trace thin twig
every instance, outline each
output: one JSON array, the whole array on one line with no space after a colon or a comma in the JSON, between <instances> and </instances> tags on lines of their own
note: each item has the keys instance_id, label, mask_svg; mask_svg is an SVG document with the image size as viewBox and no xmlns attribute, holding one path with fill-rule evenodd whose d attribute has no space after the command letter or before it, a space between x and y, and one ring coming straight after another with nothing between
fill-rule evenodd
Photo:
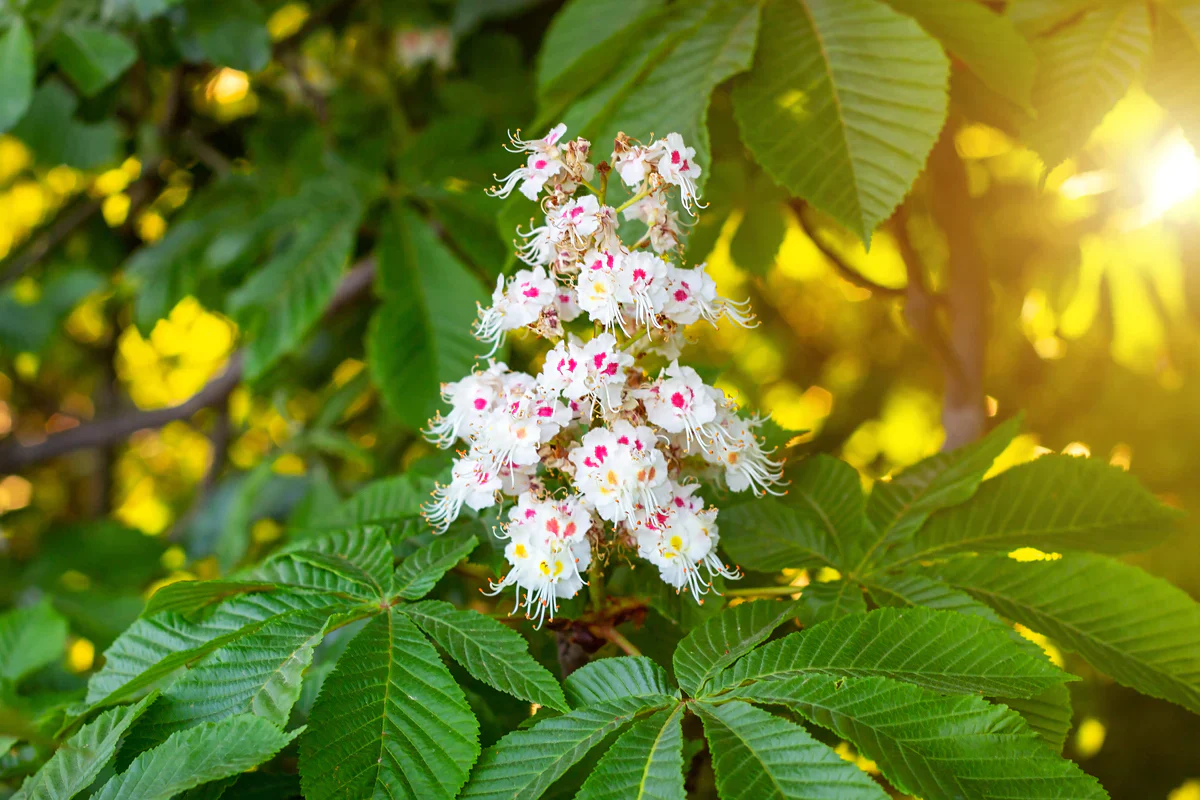
<instances>
[{"instance_id":1,"label":"thin twig","mask_svg":"<svg viewBox=\"0 0 1200 800\"><path fill-rule=\"evenodd\" d=\"M905 287L891 287L880 284L866 277L843 260L835 251L822 241L815 229L805 216L806 204L801 201L794 201L791 205L800 227L807 236L843 279L855 286L880 294L890 296L903 296L906 291Z\"/></svg>"},{"instance_id":2,"label":"thin twig","mask_svg":"<svg viewBox=\"0 0 1200 800\"><path fill-rule=\"evenodd\" d=\"M0 449L0 473L11 473L33 464L81 449L101 447L124 440L138 430L158 428L170 422L189 418L202 409L223 403L241 380L243 368L243 353L239 351L232 355L224 372L204 386L197 394L181 404L163 409L140 410L78 426L50 436L38 443L22 445L10 438ZM373 281L375 267L373 257L361 261L344 276L325 312L327 318L349 305L365 293Z\"/></svg>"},{"instance_id":3,"label":"thin twig","mask_svg":"<svg viewBox=\"0 0 1200 800\"><path fill-rule=\"evenodd\" d=\"M614 627L597 628L597 633L603 638L616 645L627 655L632 656L641 656L642 652Z\"/></svg>"},{"instance_id":4,"label":"thin twig","mask_svg":"<svg viewBox=\"0 0 1200 800\"><path fill-rule=\"evenodd\" d=\"M722 594L727 597L769 597L788 596L801 594L805 587L787 585L789 586L772 586L725 589Z\"/></svg>"}]
</instances>

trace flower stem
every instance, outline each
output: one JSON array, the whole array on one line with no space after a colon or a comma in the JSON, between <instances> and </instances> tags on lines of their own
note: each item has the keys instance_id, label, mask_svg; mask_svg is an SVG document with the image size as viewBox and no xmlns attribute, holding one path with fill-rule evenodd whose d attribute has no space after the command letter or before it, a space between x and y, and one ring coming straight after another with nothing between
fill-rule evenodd
<instances>
[{"instance_id":1,"label":"flower stem","mask_svg":"<svg viewBox=\"0 0 1200 800\"><path fill-rule=\"evenodd\" d=\"M649 332L646 330L642 330L619 345L615 349L623 351L628 349L639 340Z\"/></svg>"},{"instance_id":2,"label":"flower stem","mask_svg":"<svg viewBox=\"0 0 1200 800\"><path fill-rule=\"evenodd\" d=\"M769 597L795 595L800 594L804 587L792 586L777 586L755 587L728 589L724 590L723 594L728 597Z\"/></svg>"},{"instance_id":3,"label":"flower stem","mask_svg":"<svg viewBox=\"0 0 1200 800\"><path fill-rule=\"evenodd\" d=\"M609 176L609 172L605 170L601 172L599 192L597 193L599 203L602 207L605 203L607 189Z\"/></svg>"},{"instance_id":4,"label":"flower stem","mask_svg":"<svg viewBox=\"0 0 1200 800\"><path fill-rule=\"evenodd\" d=\"M605 589L603 567L598 557L594 556L589 568L588 585L590 602L593 612L598 613L602 612L605 596Z\"/></svg>"},{"instance_id":5,"label":"flower stem","mask_svg":"<svg viewBox=\"0 0 1200 800\"><path fill-rule=\"evenodd\" d=\"M588 190L597 197L601 205L603 203L604 192L600 189L595 188L592 184L585 180L580 179L580 183Z\"/></svg>"},{"instance_id":6,"label":"flower stem","mask_svg":"<svg viewBox=\"0 0 1200 800\"><path fill-rule=\"evenodd\" d=\"M642 656L640 649L639 649L614 627L609 627L601 631L601 636L616 645L627 655L632 656Z\"/></svg>"},{"instance_id":7,"label":"flower stem","mask_svg":"<svg viewBox=\"0 0 1200 800\"><path fill-rule=\"evenodd\" d=\"M618 214L649 195L649 190L644 186L639 192L616 208L614 213Z\"/></svg>"}]
</instances>

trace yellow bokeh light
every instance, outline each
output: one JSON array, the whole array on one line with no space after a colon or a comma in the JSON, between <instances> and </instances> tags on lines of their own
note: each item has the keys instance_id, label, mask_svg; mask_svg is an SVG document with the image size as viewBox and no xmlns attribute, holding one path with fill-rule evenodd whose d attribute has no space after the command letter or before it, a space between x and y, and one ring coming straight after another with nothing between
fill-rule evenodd
<instances>
[{"instance_id":1,"label":"yellow bokeh light","mask_svg":"<svg viewBox=\"0 0 1200 800\"><path fill-rule=\"evenodd\" d=\"M205 90L207 99L220 105L233 104L245 99L249 93L250 83L248 75L244 72L231 68L225 67L218 70L210 79Z\"/></svg>"},{"instance_id":2,"label":"yellow bokeh light","mask_svg":"<svg viewBox=\"0 0 1200 800\"><path fill-rule=\"evenodd\" d=\"M67 656L67 666L74 673L83 673L88 671L93 667L95 658L95 645L86 638L78 638L69 645Z\"/></svg>"},{"instance_id":3,"label":"yellow bokeh light","mask_svg":"<svg viewBox=\"0 0 1200 800\"><path fill-rule=\"evenodd\" d=\"M1186 781L1168 794L1167 800L1200 800L1200 779L1195 779Z\"/></svg>"},{"instance_id":4,"label":"yellow bokeh light","mask_svg":"<svg viewBox=\"0 0 1200 800\"><path fill-rule=\"evenodd\" d=\"M101 211L106 223L111 227L116 227L124 223L128 216L131 205L131 197L123 192L106 197L101 204Z\"/></svg>"},{"instance_id":5,"label":"yellow bokeh light","mask_svg":"<svg viewBox=\"0 0 1200 800\"><path fill-rule=\"evenodd\" d=\"M287 3L276 10L268 20L267 27L273 41L277 41L288 37L298 32L310 15L307 5L300 3Z\"/></svg>"},{"instance_id":6,"label":"yellow bokeh light","mask_svg":"<svg viewBox=\"0 0 1200 800\"><path fill-rule=\"evenodd\" d=\"M0 514L20 509L29 505L32 495L32 484L26 479L17 475L9 475L0 481Z\"/></svg>"},{"instance_id":7,"label":"yellow bokeh light","mask_svg":"<svg viewBox=\"0 0 1200 800\"><path fill-rule=\"evenodd\" d=\"M1059 553L1047 553L1032 547L1023 547L1014 550L1008 553L1008 557L1019 562L1050 561L1061 559L1062 555Z\"/></svg>"},{"instance_id":8,"label":"yellow bokeh light","mask_svg":"<svg viewBox=\"0 0 1200 800\"><path fill-rule=\"evenodd\" d=\"M1158 219L1174 207L1191 199L1200 191L1200 162L1194 149L1184 136L1181 130L1177 129L1169 134L1150 156L1142 178L1145 200L1139 213L1138 223L1143 225Z\"/></svg>"},{"instance_id":9,"label":"yellow bokeh light","mask_svg":"<svg viewBox=\"0 0 1200 800\"><path fill-rule=\"evenodd\" d=\"M1102 748L1106 738L1106 726L1096 718L1088 717L1081 721L1077 729L1075 737L1075 748L1080 758L1090 758L1098 753Z\"/></svg>"}]
</instances>

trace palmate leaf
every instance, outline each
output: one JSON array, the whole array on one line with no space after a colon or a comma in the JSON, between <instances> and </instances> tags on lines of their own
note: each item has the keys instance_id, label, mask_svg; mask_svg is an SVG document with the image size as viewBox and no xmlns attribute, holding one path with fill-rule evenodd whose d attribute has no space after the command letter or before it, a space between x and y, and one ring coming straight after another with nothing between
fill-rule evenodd
<instances>
[{"instance_id":1,"label":"palmate leaf","mask_svg":"<svg viewBox=\"0 0 1200 800\"><path fill-rule=\"evenodd\" d=\"M377 526L367 526L297 541L275 555L253 572L254 577L263 580L354 599L379 601L390 583L393 559L391 545L383 529Z\"/></svg>"},{"instance_id":2,"label":"palmate leaf","mask_svg":"<svg viewBox=\"0 0 1200 800\"><path fill-rule=\"evenodd\" d=\"M659 696L668 695L678 698L680 694L671 684L665 670L648 657L640 656L607 658L592 661L571 673L565 683L567 696L572 706L579 708L631 696Z\"/></svg>"},{"instance_id":3,"label":"palmate leaf","mask_svg":"<svg viewBox=\"0 0 1200 800\"><path fill-rule=\"evenodd\" d=\"M759 25L759 4L735 0L713 0L702 5L708 10L703 20L632 85L630 90L603 120L594 133L594 141L607 144L622 130L636 137L651 132L660 137L670 132L679 132L687 145L696 148L696 161L701 167L701 183L708 178L702 171L711 165L711 151L707 122L708 109L712 92L720 83L749 68L752 62Z\"/></svg>"},{"instance_id":4,"label":"palmate leaf","mask_svg":"<svg viewBox=\"0 0 1200 800\"><path fill-rule=\"evenodd\" d=\"M300 740L300 770L304 797L311 799L384 796L420 800L455 797L479 751L478 726L464 696L436 652L412 622L395 608L372 619L353 639L326 680L309 717L309 733Z\"/></svg>"},{"instance_id":5,"label":"palmate leaf","mask_svg":"<svg viewBox=\"0 0 1200 800\"><path fill-rule=\"evenodd\" d=\"M837 580L827 582L811 583L803 589L798 602L797 616L804 627L811 627L817 624L849 614L866 613L867 608L860 585L856 581L844 580Z\"/></svg>"},{"instance_id":6,"label":"palmate leaf","mask_svg":"<svg viewBox=\"0 0 1200 800\"><path fill-rule=\"evenodd\" d=\"M761 165L781 185L826 212L869 242L871 231L894 210L920 172L946 117L949 62L937 43L911 19L874 0L780 0L764 7L761 38L752 70L734 87L734 109L743 139Z\"/></svg>"},{"instance_id":7,"label":"palmate leaf","mask_svg":"<svg viewBox=\"0 0 1200 800\"><path fill-rule=\"evenodd\" d=\"M886 800L888 794L866 774L816 740L799 726L742 702L734 701L719 705L696 703L694 708L704 722L704 730L711 751L718 790L723 800Z\"/></svg>"},{"instance_id":8,"label":"palmate leaf","mask_svg":"<svg viewBox=\"0 0 1200 800\"><path fill-rule=\"evenodd\" d=\"M538 57L537 89L543 105L553 105L583 92L618 63L629 46L637 40L637 33L648 17L663 7L663 0L571 0L555 16L545 34Z\"/></svg>"},{"instance_id":9,"label":"palmate leaf","mask_svg":"<svg viewBox=\"0 0 1200 800\"><path fill-rule=\"evenodd\" d=\"M923 574L875 574L865 582L870 594L877 605L902 608L918 606L976 616L998 625L1005 624L998 614L990 607L966 593ZM1056 752L1061 751L1072 722L1070 695L1066 685L1050 687L1038 695L1016 698L1006 697L999 700L1020 713L1033 730L1053 746ZM1038 647L1012 631L1010 637L1032 654L1040 658L1042 654Z\"/></svg>"},{"instance_id":10,"label":"palmate leaf","mask_svg":"<svg viewBox=\"0 0 1200 800\"><path fill-rule=\"evenodd\" d=\"M478 540L473 533L461 532L441 535L406 558L395 571L392 581L391 594L410 600L419 599L431 590L442 576L470 554L478 544Z\"/></svg>"},{"instance_id":11,"label":"palmate leaf","mask_svg":"<svg viewBox=\"0 0 1200 800\"><path fill-rule=\"evenodd\" d=\"M1156 8L1153 20L1153 46L1146 79L1146 87L1153 98L1168 111L1181 126L1193 146L1200 146L1200 89L1194 77L1200 72L1200 3L1196 0L1182 0Z\"/></svg>"},{"instance_id":12,"label":"palmate leaf","mask_svg":"<svg viewBox=\"0 0 1200 800\"><path fill-rule=\"evenodd\" d=\"M431 478L411 473L375 480L357 491L349 498L323 515L317 517L316 524L323 527L344 527L349 528L370 525L387 525L420 516L421 506L426 501L435 484Z\"/></svg>"},{"instance_id":13,"label":"palmate leaf","mask_svg":"<svg viewBox=\"0 0 1200 800\"><path fill-rule=\"evenodd\" d=\"M115 755L125 733L157 697L151 694L136 704L107 710L70 737L38 771L25 782L13 800L58 800L75 796L90 785Z\"/></svg>"},{"instance_id":14,"label":"palmate leaf","mask_svg":"<svg viewBox=\"0 0 1200 800\"><path fill-rule=\"evenodd\" d=\"M1021 107L1029 107L1037 65L1036 56L1028 42L1006 17L973 0L886 0L893 8L917 20L926 31L939 40L948 52L961 61L989 88Z\"/></svg>"},{"instance_id":15,"label":"palmate leaf","mask_svg":"<svg viewBox=\"0 0 1200 800\"><path fill-rule=\"evenodd\" d=\"M252 337L247 349L245 372L249 379L257 378L298 345L322 316L334 293L341 273L352 252L362 206L352 187L336 180L324 179L307 186L304 191L311 199L311 210L305 216L288 245L259 269L230 297L231 309Z\"/></svg>"},{"instance_id":16,"label":"palmate leaf","mask_svg":"<svg viewBox=\"0 0 1200 800\"><path fill-rule=\"evenodd\" d=\"M945 696L927 689L880 677L848 678L809 675L786 680L754 683L730 695L753 702L787 706L856 745L861 753L876 762L894 786L904 792L931 800L964 800L1003 797L1056 800L1081 800L1108 797L1096 781L1072 762L1056 755L1012 710L971 695Z\"/></svg>"},{"instance_id":17,"label":"palmate leaf","mask_svg":"<svg viewBox=\"0 0 1200 800\"><path fill-rule=\"evenodd\" d=\"M689 633L677 646L673 658L675 675L681 687L692 695L697 695L710 678L762 642L777 628L796 613L795 604L789 601L777 602L765 599L733 606Z\"/></svg>"},{"instance_id":18,"label":"palmate leaf","mask_svg":"<svg viewBox=\"0 0 1200 800\"><path fill-rule=\"evenodd\" d=\"M882 676L949 693L978 693L999 696L1030 696L1075 677L1030 654L1010 639L1005 629L971 616L914 608L905 610L883 609L863 615L847 616L786 636L756 649L716 677L709 689L710 696L753 680L782 680L810 673L850 677Z\"/></svg>"},{"instance_id":19,"label":"palmate leaf","mask_svg":"<svg viewBox=\"0 0 1200 800\"><path fill-rule=\"evenodd\" d=\"M457 381L470 371L483 348L470 332L477 313L476 303L487 304L485 289L440 240L427 223L412 210L401 205L386 217L378 252L379 285L385 302L372 319L367 341L368 362L374 379L388 408L403 422L413 428L423 428L439 403L441 382Z\"/></svg>"},{"instance_id":20,"label":"palmate leaf","mask_svg":"<svg viewBox=\"0 0 1200 800\"><path fill-rule=\"evenodd\" d=\"M133 696L141 690L169 676L178 669L231 642L256 630L268 619L288 612L329 606L329 598L312 593L281 591L246 595L228 601L202 620L194 621L181 614L169 612L138 620L119 636L105 653L105 665L89 679L86 701L91 706L112 704Z\"/></svg>"},{"instance_id":21,"label":"palmate leaf","mask_svg":"<svg viewBox=\"0 0 1200 800\"><path fill-rule=\"evenodd\" d=\"M1140 71L1151 49L1149 14L1144 3L1111 3L1092 6L1081 18L1064 24L1049 35L1034 39L1034 48L1040 62L1033 92L1033 104L1036 115L1023 132L1033 149L1040 154L1049 170L1071 155L1085 143L1092 130L1125 94Z\"/></svg>"},{"instance_id":22,"label":"palmate leaf","mask_svg":"<svg viewBox=\"0 0 1200 800\"><path fill-rule=\"evenodd\" d=\"M722 510L722 547L740 565L748 569L771 572L784 568L815 565L844 566L844 543L859 535L865 527L865 505L858 473L844 461L825 455L817 455L806 459L787 471L788 495L783 499L763 498Z\"/></svg>"},{"instance_id":23,"label":"palmate leaf","mask_svg":"<svg viewBox=\"0 0 1200 800\"><path fill-rule=\"evenodd\" d=\"M1061 646L1077 652L1099 670L1140 692L1172 701L1200 714L1200 644L1196 643L1200 625L1200 606L1180 589L1137 568L1102 556L1069 553L1060 560L1024 563L1001 557L979 557L955 561L934 570L938 578L992 606L1000 613L1056 640Z\"/></svg>"},{"instance_id":24,"label":"palmate leaf","mask_svg":"<svg viewBox=\"0 0 1200 800\"><path fill-rule=\"evenodd\" d=\"M135 752L153 747L175 732L202 722L209 722L244 713L254 713L282 728L300 692L303 673L312 661L313 650L323 637L332 619L344 607L332 606L321 609L308 609L277 615L254 631L208 656L170 686L129 735L129 747Z\"/></svg>"},{"instance_id":25,"label":"palmate leaf","mask_svg":"<svg viewBox=\"0 0 1200 800\"><path fill-rule=\"evenodd\" d=\"M649 718L634 723L630 729L621 735L600 760L576 796L576 800L682 800L686 797L683 772L682 733L683 705L658 712Z\"/></svg>"},{"instance_id":26,"label":"palmate leaf","mask_svg":"<svg viewBox=\"0 0 1200 800\"><path fill-rule=\"evenodd\" d=\"M475 611L460 610L443 601L427 600L399 608L473 676L496 689L529 701L562 711L569 710L562 689L554 677L529 654L526 642L519 634L498 622Z\"/></svg>"},{"instance_id":27,"label":"palmate leaf","mask_svg":"<svg viewBox=\"0 0 1200 800\"><path fill-rule=\"evenodd\" d=\"M887 481L876 482L867 501L866 515L873 529L862 545L856 571L861 571L882 546L907 540L921 527L933 512L963 503L973 496L993 462L1014 438L1019 428L1020 418L1014 418L999 426L980 441L952 451L933 455L904 470Z\"/></svg>"},{"instance_id":28,"label":"palmate leaf","mask_svg":"<svg viewBox=\"0 0 1200 800\"><path fill-rule=\"evenodd\" d=\"M176 582L160 588L148 599L141 616L147 617L166 612L189 614L238 595L259 592L271 591L281 588L278 584L262 582L225 581L221 580L205 581L188 580Z\"/></svg>"},{"instance_id":29,"label":"palmate leaf","mask_svg":"<svg viewBox=\"0 0 1200 800\"><path fill-rule=\"evenodd\" d=\"M609 734L618 730L644 713L677 707L679 700L665 695L649 695L640 697L624 697L605 701L542 721L531 728L510 733L485 750L460 796L461 800L500 800L504 798L537 798L571 767Z\"/></svg>"},{"instance_id":30,"label":"palmate leaf","mask_svg":"<svg viewBox=\"0 0 1200 800\"><path fill-rule=\"evenodd\" d=\"M1104 552L1123 552L1149 547L1163 540L1171 531L1176 512L1161 504L1127 472L1096 460L1059 455L1049 455L1013 468L982 484L972 501L934 514L909 544L898 549L893 563L905 563L969 551L1010 551L1024 546L1051 552L1068 549L1083 549Z\"/></svg>"},{"instance_id":31,"label":"palmate leaf","mask_svg":"<svg viewBox=\"0 0 1200 800\"><path fill-rule=\"evenodd\" d=\"M68 629L67 621L54 609L48 600L43 600L35 605L11 610L0 616L0 683L10 682L15 684L27 675L61 658L64 654Z\"/></svg>"},{"instance_id":32,"label":"palmate leaf","mask_svg":"<svg viewBox=\"0 0 1200 800\"><path fill-rule=\"evenodd\" d=\"M36 74L33 41L28 27L20 16L15 16L0 36L0 75L4 76L0 83L0 132L5 132L18 122L27 110L32 100Z\"/></svg>"},{"instance_id":33,"label":"palmate leaf","mask_svg":"<svg viewBox=\"0 0 1200 800\"><path fill-rule=\"evenodd\" d=\"M187 789L245 771L271 758L302 731L284 733L263 718L251 715L240 715L178 732L161 745L139 756L125 771L111 779L92 796L92 800L166 800Z\"/></svg>"}]
</instances>

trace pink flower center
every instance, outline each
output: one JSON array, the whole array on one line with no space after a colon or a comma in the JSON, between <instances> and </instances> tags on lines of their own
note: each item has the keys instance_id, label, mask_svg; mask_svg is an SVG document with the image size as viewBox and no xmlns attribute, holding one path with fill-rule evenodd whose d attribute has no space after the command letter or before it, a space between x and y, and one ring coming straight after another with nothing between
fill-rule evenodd
<instances>
[{"instance_id":1,"label":"pink flower center","mask_svg":"<svg viewBox=\"0 0 1200 800\"><path fill-rule=\"evenodd\" d=\"M524 290L523 293L524 296L530 298L535 298L539 296L539 291L536 287L531 287Z\"/></svg>"},{"instance_id":2,"label":"pink flower center","mask_svg":"<svg viewBox=\"0 0 1200 800\"><path fill-rule=\"evenodd\" d=\"M681 161L681 155L679 151L672 151L671 156L671 164L678 166Z\"/></svg>"},{"instance_id":3,"label":"pink flower center","mask_svg":"<svg viewBox=\"0 0 1200 800\"><path fill-rule=\"evenodd\" d=\"M607 450L605 446L599 445L594 448L594 454L597 459L602 463L606 459L607 455Z\"/></svg>"},{"instance_id":4,"label":"pink flower center","mask_svg":"<svg viewBox=\"0 0 1200 800\"><path fill-rule=\"evenodd\" d=\"M679 289L674 293L675 300L679 302L683 302L687 300L689 296L687 292L683 289Z\"/></svg>"},{"instance_id":5,"label":"pink flower center","mask_svg":"<svg viewBox=\"0 0 1200 800\"><path fill-rule=\"evenodd\" d=\"M553 416L553 409L548 406L543 406L538 409L538 416L543 418Z\"/></svg>"},{"instance_id":6,"label":"pink flower center","mask_svg":"<svg viewBox=\"0 0 1200 800\"><path fill-rule=\"evenodd\" d=\"M482 398L476 398L473 402L474 408L477 410L483 410L487 405L486 399Z\"/></svg>"},{"instance_id":7,"label":"pink flower center","mask_svg":"<svg viewBox=\"0 0 1200 800\"><path fill-rule=\"evenodd\" d=\"M643 269L639 268L635 268L633 275L635 280L644 280L646 277L646 273Z\"/></svg>"},{"instance_id":8,"label":"pink flower center","mask_svg":"<svg viewBox=\"0 0 1200 800\"><path fill-rule=\"evenodd\" d=\"M671 402L674 407L682 410L686 405L686 401L683 395L679 392L675 392L671 397Z\"/></svg>"},{"instance_id":9,"label":"pink flower center","mask_svg":"<svg viewBox=\"0 0 1200 800\"><path fill-rule=\"evenodd\" d=\"M547 164L547 161L543 159L536 160L534 165L536 169L541 170L545 168Z\"/></svg>"}]
</instances>

